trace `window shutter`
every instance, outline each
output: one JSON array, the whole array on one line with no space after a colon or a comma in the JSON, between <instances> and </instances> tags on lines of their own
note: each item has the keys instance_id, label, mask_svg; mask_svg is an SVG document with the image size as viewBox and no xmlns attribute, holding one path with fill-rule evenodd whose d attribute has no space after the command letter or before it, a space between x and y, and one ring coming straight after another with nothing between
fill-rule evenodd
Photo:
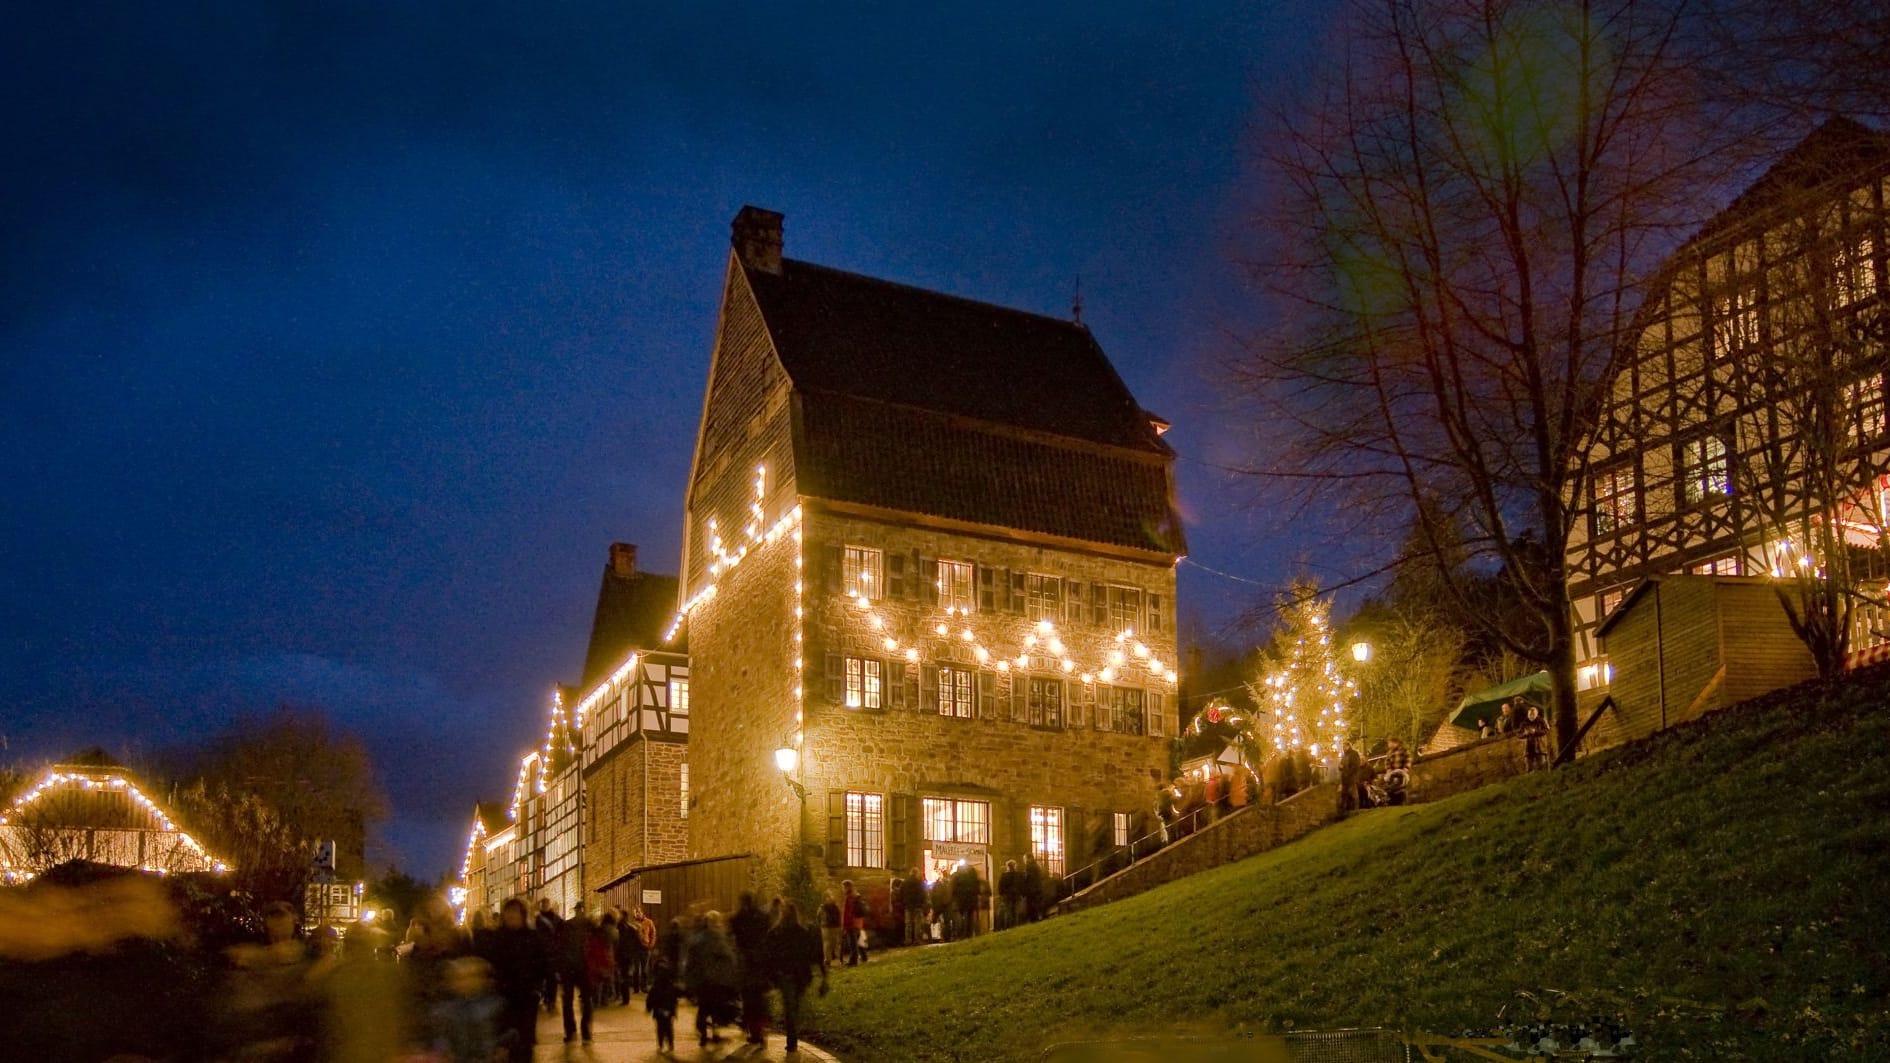
<instances>
[{"instance_id":1,"label":"window shutter","mask_svg":"<svg viewBox=\"0 0 1890 1063\"><path fill-rule=\"evenodd\" d=\"M1017 707L1015 697L1017 681L1012 674L1007 672L998 677L996 683L997 697L999 702L998 711L998 718L1008 721L1019 721L1022 717L1022 713Z\"/></svg>"},{"instance_id":2,"label":"window shutter","mask_svg":"<svg viewBox=\"0 0 1890 1063\"><path fill-rule=\"evenodd\" d=\"M923 598L924 589L922 557L916 549L904 555L907 574L905 589L907 598L918 601Z\"/></svg>"},{"instance_id":3,"label":"window shutter","mask_svg":"<svg viewBox=\"0 0 1890 1063\"><path fill-rule=\"evenodd\" d=\"M1072 874L1090 862L1096 856L1085 828L1086 818L1083 810L1067 806L1064 811L1064 823L1065 875Z\"/></svg>"},{"instance_id":4,"label":"window shutter","mask_svg":"<svg viewBox=\"0 0 1890 1063\"><path fill-rule=\"evenodd\" d=\"M842 654L828 653L824 659L824 675L828 700L838 707L845 704L845 684L844 661Z\"/></svg>"},{"instance_id":5,"label":"window shutter","mask_svg":"<svg viewBox=\"0 0 1890 1063\"><path fill-rule=\"evenodd\" d=\"M1079 623L1085 620L1083 605L1083 584L1073 580L1064 580L1063 608L1065 623Z\"/></svg>"},{"instance_id":6,"label":"window shutter","mask_svg":"<svg viewBox=\"0 0 1890 1063\"><path fill-rule=\"evenodd\" d=\"M885 691L888 707L895 710L903 710L909 708L906 681L907 665L904 661L894 660L887 663Z\"/></svg>"},{"instance_id":7,"label":"window shutter","mask_svg":"<svg viewBox=\"0 0 1890 1063\"><path fill-rule=\"evenodd\" d=\"M846 866L846 798L844 791L834 790L827 793L827 807L826 862L830 868L841 868Z\"/></svg>"},{"instance_id":8,"label":"window shutter","mask_svg":"<svg viewBox=\"0 0 1890 1063\"><path fill-rule=\"evenodd\" d=\"M1091 622L1099 627L1109 624L1109 599L1111 592L1116 593L1109 586L1102 584L1092 584L1090 588L1091 600L1090 604Z\"/></svg>"},{"instance_id":9,"label":"window shutter","mask_svg":"<svg viewBox=\"0 0 1890 1063\"><path fill-rule=\"evenodd\" d=\"M1150 593L1147 597L1147 627L1152 632L1159 632L1165 630L1165 618L1162 612L1162 596Z\"/></svg>"},{"instance_id":10,"label":"window shutter","mask_svg":"<svg viewBox=\"0 0 1890 1063\"><path fill-rule=\"evenodd\" d=\"M903 669L903 679L902 683L906 707L911 710L918 711L924 709L920 692L920 667L915 664L904 664Z\"/></svg>"},{"instance_id":11,"label":"window shutter","mask_svg":"<svg viewBox=\"0 0 1890 1063\"><path fill-rule=\"evenodd\" d=\"M907 556L902 553L893 552L885 555L885 563L887 571L887 582L886 593L888 598L899 599L907 597Z\"/></svg>"},{"instance_id":12,"label":"window shutter","mask_svg":"<svg viewBox=\"0 0 1890 1063\"><path fill-rule=\"evenodd\" d=\"M1006 611L1013 614L1021 614L1025 611L1027 596L1027 576L1025 572L1012 570L1008 572L1009 591Z\"/></svg>"},{"instance_id":13,"label":"window shutter","mask_svg":"<svg viewBox=\"0 0 1890 1063\"><path fill-rule=\"evenodd\" d=\"M919 568L920 590L920 598L923 603L936 606L939 600L939 573L936 558L921 558Z\"/></svg>"},{"instance_id":14,"label":"window shutter","mask_svg":"<svg viewBox=\"0 0 1890 1063\"><path fill-rule=\"evenodd\" d=\"M981 612L988 614L998 612L997 585L998 571L989 566L979 565L975 567L978 589L978 607Z\"/></svg>"},{"instance_id":15,"label":"window shutter","mask_svg":"<svg viewBox=\"0 0 1890 1063\"><path fill-rule=\"evenodd\" d=\"M995 677L993 673L980 670L977 674L977 715L984 719L996 719L998 715L995 688Z\"/></svg>"},{"instance_id":16,"label":"window shutter","mask_svg":"<svg viewBox=\"0 0 1890 1063\"><path fill-rule=\"evenodd\" d=\"M919 711L938 712L938 670L936 665L925 664L921 666L920 695Z\"/></svg>"},{"instance_id":17,"label":"window shutter","mask_svg":"<svg viewBox=\"0 0 1890 1063\"><path fill-rule=\"evenodd\" d=\"M886 854L889 868L897 872L902 872L916 864L912 842L912 828L917 819L915 806L916 800L912 795L890 794L888 798L889 808Z\"/></svg>"},{"instance_id":18,"label":"window shutter","mask_svg":"<svg viewBox=\"0 0 1890 1063\"><path fill-rule=\"evenodd\" d=\"M1167 737L1168 728L1167 714L1164 694L1154 691L1150 691L1146 694L1147 734L1152 737Z\"/></svg>"},{"instance_id":19,"label":"window shutter","mask_svg":"<svg viewBox=\"0 0 1890 1063\"><path fill-rule=\"evenodd\" d=\"M818 556L822 559L821 566L820 584L828 594L837 595L843 593L844 561L844 547L836 544L823 547Z\"/></svg>"},{"instance_id":20,"label":"window shutter","mask_svg":"<svg viewBox=\"0 0 1890 1063\"><path fill-rule=\"evenodd\" d=\"M1018 800L1011 805L1011 834L1010 845L1021 870L1027 855L1032 853L1029 816L1030 806L1027 801Z\"/></svg>"}]
</instances>

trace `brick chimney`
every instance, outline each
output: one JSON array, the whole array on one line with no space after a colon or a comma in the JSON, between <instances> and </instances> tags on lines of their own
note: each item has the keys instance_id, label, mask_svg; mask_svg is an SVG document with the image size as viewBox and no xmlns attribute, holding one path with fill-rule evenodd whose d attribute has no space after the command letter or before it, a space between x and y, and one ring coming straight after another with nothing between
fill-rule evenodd
<instances>
[{"instance_id":1,"label":"brick chimney","mask_svg":"<svg viewBox=\"0 0 1890 1063\"><path fill-rule=\"evenodd\" d=\"M609 546L609 568L611 573L620 578L629 578L636 575L637 548L635 544L614 542Z\"/></svg>"},{"instance_id":2,"label":"brick chimney","mask_svg":"<svg viewBox=\"0 0 1890 1063\"><path fill-rule=\"evenodd\" d=\"M779 275L782 267L784 214L777 212L744 205L731 224L733 248L741 262L750 269Z\"/></svg>"}]
</instances>

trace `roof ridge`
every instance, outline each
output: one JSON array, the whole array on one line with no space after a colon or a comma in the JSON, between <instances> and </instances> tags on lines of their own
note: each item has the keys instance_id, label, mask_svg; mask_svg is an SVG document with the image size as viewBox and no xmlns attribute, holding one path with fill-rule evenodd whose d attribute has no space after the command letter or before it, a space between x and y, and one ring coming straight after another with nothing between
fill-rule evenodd
<instances>
[{"instance_id":1,"label":"roof ridge","mask_svg":"<svg viewBox=\"0 0 1890 1063\"><path fill-rule=\"evenodd\" d=\"M909 411L960 426L1070 450L1112 453L1160 464L1167 462L1172 455L1172 448L1156 436L1152 439L1157 449L1101 441L1063 433L1057 433L964 413L942 410L933 407L817 386L794 384L795 391L845 401L860 402L902 411Z\"/></svg>"},{"instance_id":2,"label":"roof ridge","mask_svg":"<svg viewBox=\"0 0 1890 1063\"><path fill-rule=\"evenodd\" d=\"M1033 311L905 282L898 281L802 259L784 258L783 263L833 273L887 287L902 289L935 298L946 299L987 310L994 310L1042 321L1080 332L1095 342L1086 324ZM747 270L745 262L742 267Z\"/></svg>"}]
</instances>

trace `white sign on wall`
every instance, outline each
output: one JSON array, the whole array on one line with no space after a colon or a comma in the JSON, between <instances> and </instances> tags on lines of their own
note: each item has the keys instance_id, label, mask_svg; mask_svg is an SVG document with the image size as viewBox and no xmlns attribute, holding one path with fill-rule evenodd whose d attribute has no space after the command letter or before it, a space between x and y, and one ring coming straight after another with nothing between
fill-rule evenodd
<instances>
[{"instance_id":1,"label":"white sign on wall","mask_svg":"<svg viewBox=\"0 0 1890 1063\"><path fill-rule=\"evenodd\" d=\"M660 905L662 902L662 890L645 889L641 891L642 897L641 903L647 905Z\"/></svg>"}]
</instances>

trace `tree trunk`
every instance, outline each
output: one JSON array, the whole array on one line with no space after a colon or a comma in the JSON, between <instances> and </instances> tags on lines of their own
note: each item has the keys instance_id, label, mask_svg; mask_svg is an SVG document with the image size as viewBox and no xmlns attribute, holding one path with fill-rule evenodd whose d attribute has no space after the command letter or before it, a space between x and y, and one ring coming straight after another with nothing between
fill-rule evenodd
<instances>
[{"instance_id":1,"label":"tree trunk","mask_svg":"<svg viewBox=\"0 0 1890 1063\"><path fill-rule=\"evenodd\" d=\"M1551 713L1555 750L1555 763L1559 764L1574 759L1573 745L1578 726L1575 675L1575 652L1571 611L1566 607L1556 613L1550 622L1550 651L1548 663L1551 683Z\"/></svg>"}]
</instances>

